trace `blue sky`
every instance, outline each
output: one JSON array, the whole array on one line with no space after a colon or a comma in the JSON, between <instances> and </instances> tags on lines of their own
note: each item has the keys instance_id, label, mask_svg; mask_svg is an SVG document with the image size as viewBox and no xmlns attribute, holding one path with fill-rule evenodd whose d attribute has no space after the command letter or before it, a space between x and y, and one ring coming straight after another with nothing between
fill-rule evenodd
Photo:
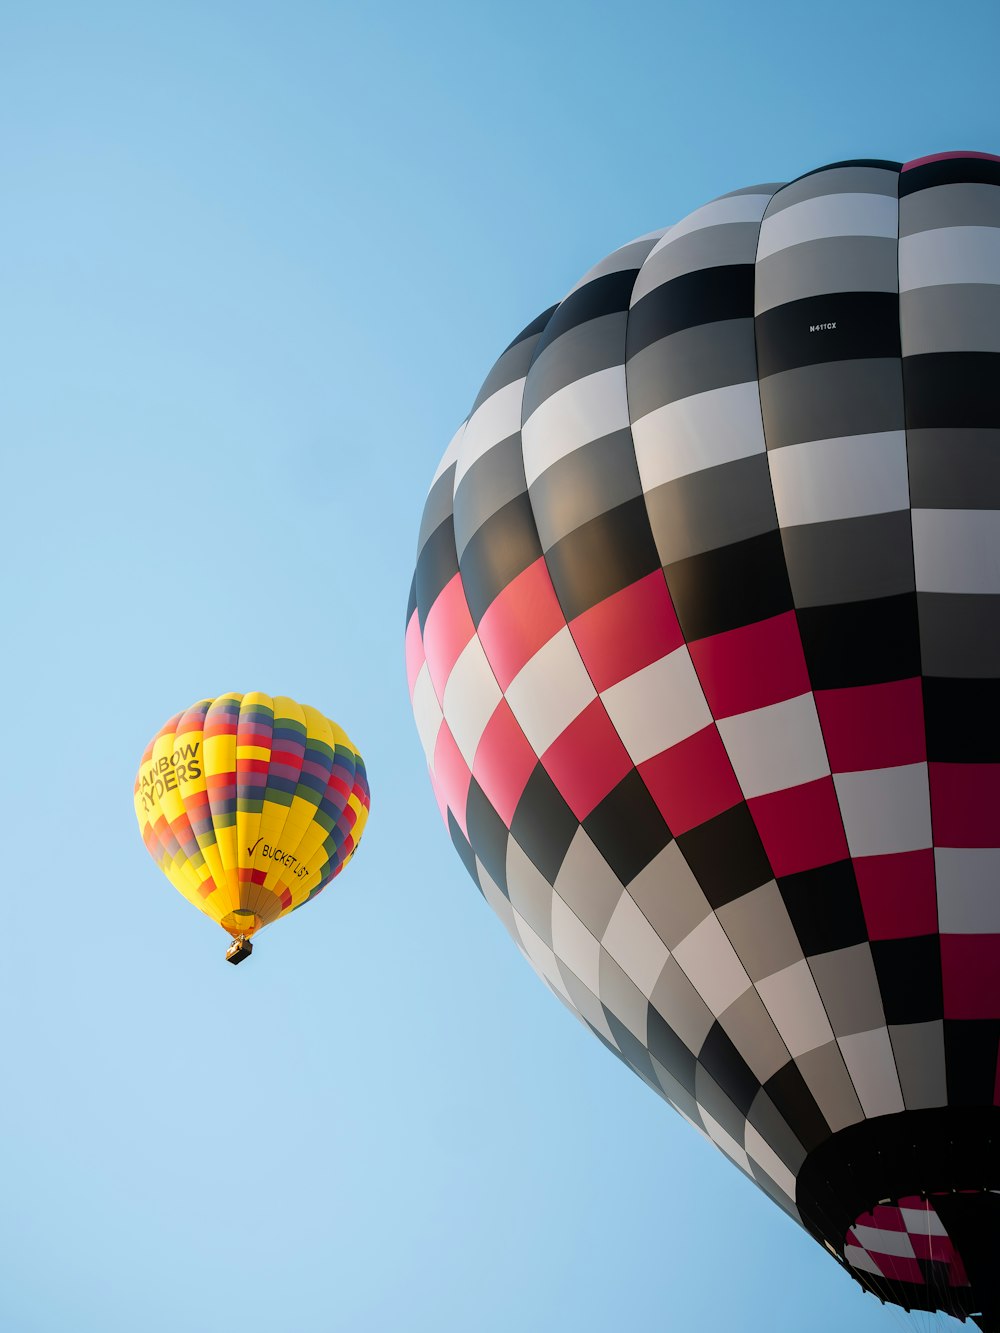
<instances>
[{"instance_id":1,"label":"blue sky","mask_svg":"<svg viewBox=\"0 0 1000 1333\"><path fill-rule=\"evenodd\" d=\"M296 1329L297 1333L543 1329L874 1330L900 1326L725 1161L575 1024L537 981L467 879L439 821L409 710L402 659L403 617L423 496L439 456L505 342L606 252L725 191L856 155L908 159L952 147L999 151L995 55L1000 26L993 4L508 4L0 3L0 338L4 484L5 914L0 991L5 1016L0 1107L0 1327L13 1333ZM170 888L147 856L135 827L130 786L145 741L170 714L201 696L254 688L290 694L336 716L362 748L374 805L361 856L328 893L262 937L249 966L224 966L225 936Z\"/></svg>"}]
</instances>

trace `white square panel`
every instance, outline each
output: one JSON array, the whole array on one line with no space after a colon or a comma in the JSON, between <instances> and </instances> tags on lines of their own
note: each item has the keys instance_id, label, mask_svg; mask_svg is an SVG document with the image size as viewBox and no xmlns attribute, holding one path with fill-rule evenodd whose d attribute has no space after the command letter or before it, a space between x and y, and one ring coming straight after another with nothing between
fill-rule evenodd
<instances>
[{"instance_id":1,"label":"white square panel","mask_svg":"<svg viewBox=\"0 0 1000 1333\"><path fill-rule=\"evenodd\" d=\"M481 861L477 858L475 863L476 867L478 883L485 899L496 915L500 918L511 937L516 937L516 929L513 909L506 895L494 882Z\"/></svg>"},{"instance_id":2,"label":"white square panel","mask_svg":"<svg viewBox=\"0 0 1000 1333\"><path fill-rule=\"evenodd\" d=\"M1000 283L1000 228L969 226L935 228L900 237L898 255L900 292L931 285Z\"/></svg>"},{"instance_id":3,"label":"white square panel","mask_svg":"<svg viewBox=\"0 0 1000 1333\"><path fill-rule=\"evenodd\" d=\"M581 659L568 626L563 626L525 665L506 689L506 699L536 755L541 756L598 694Z\"/></svg>"},{"instance_id":4,"label":"white square panel","mask_svg":"<svg viewBox=\"0 0 1000 1333\"><path fill-rule=\"evenodd\" d=\"M514 837L508 836L506 843L505 876L508 895L512 908L532 926L546 944L550 944L551 938L554 890Z\"/></svg>"},{"instance_id":5,"label":"white square panel","mask_svg":"<svg viewBox=\"0 0 1000 1333\"><path fill-rule=\"evenodd\" d=\"M576 831L555 880L554 890L597 938L602 937L623 889L620 881L581 825Z\"/></svg>"},{"instance_id":6,"label":"white square panel","mask_svg":"<svg viewBox=\"0 0 1000 1333\"><path fill-rule=\"evenodd\" d=\"M560 897L555 893L552 906L552 933L554 954L596 995L599 991L600 941L594 936Z\"/></svg>"},{"instance_id":7,"label":"white square panel","mask_svg":"<svg viewBox=\"0 0 1000 1333\"><path fill-rule=\"evenodd\" d=\"M804 200L769 215L762 222L757 253L757 262L787 247L827 237L842 236L881 236L895 239L898 232L898 205L896 197L870 193L846 193L825 195Z\"/></svg>"},{"instance_id":8,"label":"white square panel","mask_svg":"<svg viewBox=\"0 0 1000 1333\"><path fill-rule=\"evenodd\" d=\"M860 1244L875 1255L882 1254L908 1258L915 1258L911 1241L907 1231L891 1231L887 1229L856 1224L851 1229Z\"/></svg>"},{"instance_id":9,"label":"white square panel","mask_svg":"<svg viewBox=\"0 0 1000 1333\"><path fill-rule=\"evenodd\" d=\"M628 427L629 422L624 363L583 377L560 389L543 401L523 424L521 433L526 479L529 486L545 471L561 458L590 442Z\"/></svg>"},{"instance_id":10,"label":"white square panel","mask_svg":"<svg viewBox=\"0 0 1000 1333\"><path fill-rule=\"evenodd\" d=\"M603 946L646 997L650 997L669 954L669 950L629 894L625 891L620 898L603 937Z\"/></svg>"},{"instance_id":11,"label":"white square panel","mask_svg":"<svg viewBox=\"0 0 1000 1333\"><path fill-rule=\"evenodd\" d=\"M910 506L905 431L895 431L822 440L813 440L773 450L767 455L779 524L786 527L902 510Z\"/></svg>"},{"instance_id":12,"label":"white square panel","mask_svg":"<svg viewBox=\"0 0 1000 1333\"><path fill-rule=\"evenodd\" d=\"M521 424L521 411L525 380L522 378L503 387L482 403L469 419L458 451L454 488L456 494L460 482L476 461L502 441L517 433Z\"/></svg>"},{"instance_id":13,"label":"white square panel","mask_svg":"<svg viewBox=\"0 0 1000 1333\"><path fill-rule=\"evenodd\" d=\"M905 1226L908 1231L929 1236L947 1236L947 1231L944 1224L933 1209L922 1210L906 1208L899 1208Z\"/></svg>"},{"instance_id":14,"label":"white square panel","mask_svg":"<svg viewBox=\"0 0 1000 1333\"><path fill-rule=\"evenodd\" d=\"M746 799L804 784L828 775L830 770L813 696L807 693L782 702L720 720L717 725L736 775Z\"/></svg>"},{"instance_id":15,"label":"white square panel","mask_svg":"<svg viewBox=\"0 0 1000 1333\"><path fill-rule=\"evenodd\" d=\"M647 494L658 486L696 472L763 452L765 448L758 386L756 380L705 391L663 405L633 422L632 431L642 488Z\"/></svg>"},{"instance_id":16,"label":"white square panel","mask_svg":"<svg viewBox=\"0 0 1000 1333\"><path fill-rule=\"evenodd\" d=\"M750 1164L746 1153L742 1146L704 1108L699 1106L699 1111L710 1139L748 1175L752 1175Z\"/></svg>"},{"instance_id":17,"label":"white square panel","mask_svg":"<svg viewBox=\"0 0 1000 1333\"><path fill-rule=\"evenodd\" d=\"M913 543L917 592L1000 594L1000 512L992 509L970 510L946 509L913 509L912 514Z\"/></svg>"},{"instance_id":18,"label":"white square panel","mask_svg":"<svg viewBox=\"0 0 1000 1333\"><path fill-rule=\"evenodd\" d=\"M712 912L684 939L674 948L674 958L686 974L712 1013L718 1018L752 983L716 916Z\"/></svg>"},{"instance_id":19,"label":"white square panel","mask_svg":"<svg viewBox=\"0 0 1000 1333\"><path fill-rule=\"evenodd\" d=\"M779 1033L794 1058L833 1040L833 1033L822 1001L807 963L804 959L756 983L757 989Z\"/></svg>"},{"instance_id":20,"label":"white square panel","mask_svg":"<svg viewBox=\"0 0 1000 1333\"><path fill-rule=\"evenodd\" d=\"M515 910L513 914L516 928L522 944L522 951L534 969L550 987L554 989L572 1005L572 1002L558 969L558 965L554 954L522 916Z\"/></svg>"},{"instance_id":21,"label":"white square panel","mask_svg":"<svg viewBox=\"0 0 1000 1333\"><path fill-rule=\"evenodd\" d=\"M434 485L447 469L456 461L467 423L463 422L449 443L442 457L434 474L429 491L433 489Z\"/></svg>"},{"instance_id":22,"label":"white square panel","mask_svg":"<svg viewBox=\"0 0 1000 1333\"><path fill-rule=\"evenodd\" d=\"M1000 850L993 848L940 848L934 848L939 929L942 933L963 934L1000 934Z\"/></svg>"},{"instance_id":23,"label":"white square panel","mask_svg":"<svg viewBox=\"0 0 1000 1333\"><path fill-rule=\"evenodd\" d=\"M412 707L419 736L429 766L433 766L433 758L438 735L443 719L443 714L432 683L428 666L425 662L421 667L415 680L412 702Z\"/></svg>"},{"instance_id":24,"label":"white square panel","mask_svg":"<svg viewBox=\"0 0 1000 1333\"><path fill-rule=\"evenodd\" d=\"M834 781L850 853L858 857L904 852L930 847L932 843L930 804L926 762L889 768L834 774Z\"/></svg>"},{"instance_id":25,"label":"white square panel","mask_svg":"<svg viewBox=\"0 0 1000 1333\"><path fill-rule=\"evenodd\" d=\"M838 1039L839 1046L865 1116L869 1118L904 1111L904 1105L888 1030L884 1026L865 1032L852 1034Z\"/></svg>"},{"instance_id":26,"label":"white square panel","mask_svg":"<svg viewBox=\"0 0 1000 1333\"><path fill-rule=\"evenodd\" d=\"M445 686L443 701L443 712L463 758L471 770L479 742L486 727L502 697L501 691L478 636L474 635L459 656Z\"/></svg>"},{"instance_id":27,"label":"white square panel","mask_svg":"<svg viewBox=\"0 0 1000 1333\"><path fill-rule=\"evenodd\" d=\"M600 985L599 998L606 1009L620 1022L624 1024L643 1045L647 1043L649 1004L648 1000L610 955L602 948L600 964Z\"/></svg>"},{"instance_id":28,"label":"white square panel","mask_svg":"<svg viewBox=\"0 0 1000 1333\"><path fill-rule=\"evenodd\" d=\"M748 1121L745 1132L745 1146L752 1165L757 1164L786 1195L789 1199L794 1201L796 1193L796 1180L795 1176L767 1143L757 1129Z\"/></svg>"},{"instance_id":29,"label":"white square panel","mask_svg":"<svg viewBox=\"0 0 1000 1333\"><path fill-rule=\"evenodd\" d=\"M874 1258L866 1251L859 1246L851 1244L846 1244L844 1250L844 1257L850 1268L862 1272L867 1272L879 1277L885 1276Z\"/></svg>"},{"instance_id":30,"label":"white square panel","mask_svg":"<svg viewBox=\"0 0 1000 1333\"><path fill-rule=\"evenodd\" d=\"M669 748L704 728L713 720L686 647L680 648L603 691L601 697L633 763L637 765Z\"/></svg>"},{"instance_id":31,"label":"white square panel","mask_svg":"<svg viewBox=\"0 0 1000 1333\"><path fill-rule=\"evenodd\" d=\"M651 252L651 257L661 249L680 237L706 227L745 222L759 222L772 196L768 193L755 194L742 192L724 196L706 203L666 229L664 235ZM639 297L633 297L633 304Z\"/></svg>"}]
</instances>

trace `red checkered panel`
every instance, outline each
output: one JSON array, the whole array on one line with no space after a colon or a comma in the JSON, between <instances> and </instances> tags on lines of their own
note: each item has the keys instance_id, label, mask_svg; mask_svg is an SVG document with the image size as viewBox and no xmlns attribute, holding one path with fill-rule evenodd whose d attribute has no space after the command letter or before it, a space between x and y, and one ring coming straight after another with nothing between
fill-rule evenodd
<instances>
[{"instance_id":1,"label":"red checkered panel","mask_svg":"<svg viewBox=\"0 0 1000 1333\"><path fill-rule=\"evenodd\" d=\"M879 1205L859 1217L847 1234L844 1252L845 1259L855 1270L891 1280L921 1286L969 1287L969 1280L961 1258L935 1208L933 1198L909 1196L892 1205Z\"/></svg>"}]
</instances>

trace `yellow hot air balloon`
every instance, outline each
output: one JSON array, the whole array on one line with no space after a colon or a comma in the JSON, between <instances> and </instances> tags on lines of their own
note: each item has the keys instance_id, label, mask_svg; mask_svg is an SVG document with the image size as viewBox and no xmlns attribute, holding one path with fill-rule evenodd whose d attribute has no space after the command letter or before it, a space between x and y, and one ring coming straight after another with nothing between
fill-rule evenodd
<instances>
[{"instance_id":1,"label":"yellow hot air balloon","mask_svg":"<svg viewBox=\"0 0 1000 1333\"><path fill-rule=\"evenodd\" d=\"M146 746L135 781L135 811L146 847L177 890L234 938L225 957L236 964L252 952L251 937L264 926L310 901L347 865L357 847L369 813L370 793L363 758L342 729L320 712L286 697L254 692L201 700L169 720Z\"/></svg>"}]
</instances>

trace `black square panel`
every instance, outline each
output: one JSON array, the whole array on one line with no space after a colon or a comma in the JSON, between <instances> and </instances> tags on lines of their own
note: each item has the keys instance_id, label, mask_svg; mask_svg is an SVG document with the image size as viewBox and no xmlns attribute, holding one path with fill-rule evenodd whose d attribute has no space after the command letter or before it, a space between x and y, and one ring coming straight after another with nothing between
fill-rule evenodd
<instances>
[{"instance_id":1,"label":"black square panel","mask_svg":"<svg viewBox=\"0 0 1000 1333\"><path fill-rule=\"evenodd\" d=\"M627 358L632 357L659 340L687 328L714 322L753 317L755 265L751 264L711 266L683 274L656 287L634 305L629 312L627 339Z\"/></svg>"},{"instance_id":2,"label":"black square panel","mask_svg":"<svg viewBox=\"0 0 1000 1333\"><path fill-rule=\"evenodd\" d=\"M887 1023L891 1025L916 1023L940 1020L943 1015L943 1000L940 937L936 934L904 938L872 941L871 950L882 998Z\"/></svg>"},{"instance_id":3,"label":"black square panel","mask_svg":"<svg viewBox=\"0 0 1000 1333\"><path fill-rule=\"evenodd\" d=\"M769 1097L792 1131L809 1153L829 1137L832 1132L794 1061L790 1061L768 1080L764 1087Z\"/></svg>"},{"instance_id":4,"label":"black square panel","mask_svg":"<svg viewBox=\"0 0 1000 1333\"><path fill-rule=\"evenodd\" d=\"M605 315L628 311L638 271L633 268L611 272L592 279L569 294L554 310L546 324L534 352L535 359L558 337L573 328Z\"/></svg>"},{"instance_id":5,"label":"black square panel","mask_svg":"<svg viewBox=\"0 0 1000 1333\"><path fill-rule=\"evenodd\" d=\"M503 892L507 895L506 863L509 834L503 821L488 799L474 777L471 782L467 800L466 817L470 843L473 851L482 863L490 877Z\"/></svg>"},{"instance_id":6,"label":"black square panel","mask_svg":"<svg viewBox=\"0 0 1000 1333\"><path fill-rule=\"evenodd\" d=\"M959 351L916 354L902 360L907 429L956 429L995 428L1000 426L1000 398L996 387L1000 380L1000 353L979 351Z\"/></svg>"},{"instance_id":7,"label":"black square panel","mask_svg":"<svg viewBox=\"0 0 1000 1333\"><path fill-rule=\"evenodd\" d=\"M916 593L908 592L892 596L848 603L797 609L796 615L811 682L814 689L843 688L912 678L921 672Z\"/></svg>"},{"instance_id":8,"label":"black square panel","mask_svg":"<svg viewBox=\"0 0 1000 1333\"><path fill-rule=\"evenodd\" d=\"M741 803L679 836L676 841L686 861L712 907L717 909L772 879L772 869L747 806Z\"/></svg>"},{"instance_id":9,"label":"black square panel","mask_svg":"<svg viewBox=\"0 0 1000 1333\"><path fill-rule=\"evenodd\" d=\"M426 541L419 555L415 573L415 593L421 631L423 631L428 613L443 589L459 571L453 517L449 514L448 518L439 525Z\"/></svg>"},{"instance_id":10,"label":"black square panel","mask_svg":"<svg viewBox=\"0 0 1000 1333\"><path fill-rule=\"evenodd\" d=\"M830 292L784 303L756 316L755 331L760 378L805 366L835 361L900 357L899 302L897 292Z\"/></svg>"},{"instance_id":11,"label":"black square panel","mask_svg":"<svg viewBox=\"0 0 1000 1333\"><path fill-rule=\"evenodd\" d=\"M943 1022L948 1100L950 1105L970 1105L992 1106L995 1094L998 1046L1000 1042L1000 1020L947 1020Z\"/></svg>"},{"instance_id":12,"label":"black square panel","mask_svg":"<svg viewBox=\"0 0 1000 1333\"><path fill-rule=\"evenodd\" d=\"M641 494L633 499L593 518L565 536L545 552L546 561L559 602L568 621L659 568L659 558L650 526L644 498Z\"/></svg>"},{"instance_id":13,"label":"black square panel","mask_svg":"<svg viewBox=\"0 0 1000 1333\"><path fill-rule=\"evenodd\" d=\"M648 1050L623 1023L605 1007L604 1011L606 1020L614 1038L627 1064L646 1079L656 1083L655 1073Z\"/></svg>"},{"instance_id":14,"label":"black square panel","mask_svg":"<svg viewBox=\"0 0 1000 1333\"><path fill-rule=\"evenodd\" d=\"M1000 761L1000 681L988 679L925 677L923 681L923 696L928 755L930 761L958 763L995 763Z\"/></svg>"},{"instance_id":15,"label":"black square panel","mask_svg":"<svg viewBox=\"0 0 1000 1333\"><path fill-rule=\"evenodd\" d=\"M541 547L527 492L517 496L488 518L470 539L463 552L461 563L462 580L473 621L477 626L485 613L500 592L542 554ZM418 595L419 599L419 569L418 565Z\"/></svg>"},{"instance_id":16,"label":"black square panel","mask_svg":"<svg viewBox=\"0 0 1000 1333\"><path fill-rule=\"evenodd\" d=\"M694 1097L695 1093L696 1058L673 1029L668 1025L658 1010L650 1004L647 1015L647 1043L650 1054Z\"/></svg>"},{"instance_id":17,"label":"black square panel","mask_svg":"<svg viewBox=\"0 0 1000 1333\"><path fill-rule=\"evenodd\" d=\"M543 766L539 763L535 768L516 807L510 830L512 835L533 864L550 884L554 883L571 842L580 825Z\"/></svg>"},{"instance_id":18,"label":"black square panel","mask_svg":"<svg viewBox=\"0 0 1000 1333\"><path fill-rule=\"evenodd\" d=\"M780 532L775 530L681 560L664 567L664 573L682 631L689 642L774 617L792 608L792 602Z\"/></svg>"},{"instance_id":19,"label":"black square panel","mask_svg":"<svg viewBox=\"0 0 1000 1333\"><path fill-rule=\"evenodd\" d=\"M669 843L671 836L668 826L636 769L632 769L583 821L584 829L622 883L627 885Z\"/></svg>"},{"instance_id":20,"label":"black square panel","mask_svg":"<svg viewBox=\"0 0 1000 1333\"><path fill-rule=\"evenodd\" d=\"M982 183L1000 186L1000 163L988 158L961 155L927 162L900 173L899 197L903 198L920 190L954 183Z\"/></svg>"},{"instance_id":21,"label":"black square panel","mask_svg":"<svg viewBox=\"0 0 1000 1333\"><path fill-rule=\"evenodd\" d=\"M447 816L448 828L453 844L470 876L481 890L475 854L470 844L457 822L452 811L448 809Z\"/></svg>"},{"instance_id":22,"label":"black square panel","mask_svg":"<svg viewBox=\"0 0 1000 1333\"><path fill-rule=\"evenodd\" d=\"M746 1063L721 1025L716 1020L707 1036L698 1057L698 1061L741 1112L744 1117L748 1116L752 1102L761 1088L760 1082Z\"/></svg>"},{"instance_id":23,"label":"black square panel","mask_svg":"<svg viewBox=\"0 0 1000 1333\"><path fill-rule=\"evenodd\" d=\"M853 865L849 859L779 878L778 887L804 954L811 956L849 947L867 941L868 933Z\"/></svg>"}]
</instances>

